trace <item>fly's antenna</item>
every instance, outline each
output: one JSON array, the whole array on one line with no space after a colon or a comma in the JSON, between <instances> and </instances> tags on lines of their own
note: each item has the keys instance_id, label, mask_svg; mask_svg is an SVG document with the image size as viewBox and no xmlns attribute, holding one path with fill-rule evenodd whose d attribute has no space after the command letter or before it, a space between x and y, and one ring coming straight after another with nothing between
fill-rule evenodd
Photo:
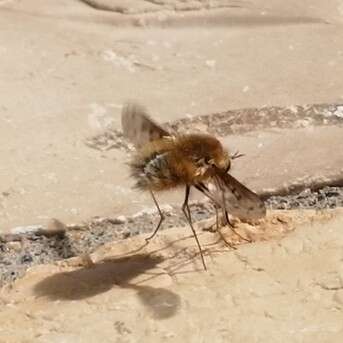
<instances>
[{"instance_id":1,"label":"fly's antenna","mask_svg":"<svg viewBox=\"0 0 343 343\"><path fill-rule=\"evenodd\" d=\"M230 159L234 160L235 159L245 156L245 154L242 154L238 152L240 151L236 151L233 155L230 155Z\"/></svg>"}]
</instances>

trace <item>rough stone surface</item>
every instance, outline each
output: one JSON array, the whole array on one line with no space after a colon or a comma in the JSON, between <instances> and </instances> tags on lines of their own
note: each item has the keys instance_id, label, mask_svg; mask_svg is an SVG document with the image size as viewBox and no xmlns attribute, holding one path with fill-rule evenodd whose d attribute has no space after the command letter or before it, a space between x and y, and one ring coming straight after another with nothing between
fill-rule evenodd
<instances>
[{"instance_id":1,"label":"rough stone surface","mask_svg":"<svg viewBox=\"0 0 343 343\"><path fill-rule=\"evenodd\" d=\"M249 1L115 0L0 0L0 89L1 93L0 116L0 279L0 343L157 342L300 342L342 342L343 330L342 209L331 209L342 206L342 168L343 68L343 8L340 0L253 0ZM165 229L146 247L144 238L158 220L149 196L131 191L126 164L132 146L123 139L120 127L120 111L125 100L134 98L147 106L156 120L172 130L209 132L219 137L233 153L236 149L247 155L235 161L232 172L243 182L262 193L268 204L284 211L269 211L267 218L256 225L235 222L235 229L253 242L247 243L227 228L215 233L209 205L195 201L192 209L209 271L204 273L195 242L178 209L183 197L176 192L158 197L168 217ZM279 197L277 191L294 193ZM228 248L224 239L238 249Z\"/></svg>"},{"instance_id":2,"label":"rough stone surface","mask_svg":"<svg viewBox=\"0 0 343 343\"><path fill-rule=\"evenodd\" d=\"M45 225L51 217L67 223L80 222L94 216L111 217L130 215L154 205L148 196L132 191L126 165L127 152L120 148L126 145L120 137L120 110L124 101L134 98L146 105L157 121L174 123L187 116L195 130L213 129L226 141L225 135L235 135L227 147L245 151L248 157L237 161L237 171L242 179L255 187L254 173L241 174L239 165L249 163L261 169L271 169L271 164L279 160L282 149L277 149L277 136L281 145L283 134L291 136L287 130L297 126L300 134L317 127L314 133L322 141L319 148L329 150L341 143L337 140L342 111L339 106L332 112L323 109L316 112L304 110L296 114L302 104L338 104L342 103L343 73L341 60L343 48L342 7L339 0L274 1L145 1L93 0L100 8L94 8L79 0L8 0L0 2L0 58L2 69L0 84L2 99L0 110L0 150L1 156L0 177L3 185L0 191L0 232L16 226ZM303 156L303 165L297 165L300 174L293 175L296 179L304 177L304 165L318 174L326 164L337 169L331 157L331 153L314 160ZM255 131L267 123L266 131L274 125L278 132L261 132L260 144L274 137L273 151L266 145L254 150L252 145L258 135ZM161 196L162 203L180 203L182 195ZM130 14L101 9L101 4L126 9ZM325 143L330 125L336 125L336 133ZM158 11L143 14L143 6L157 7ZM257 152L265 157L262 166L257 160ZM275 183L290 181L287 173ZM89 148L89 141L105 150ZM198 115L208 115L208 120L197 120ZM270 177L263 178L266 188L270 183ZM186 11L180 4L197 10ZM263 121L263 105L268 109ZM333 177L323 169L323 177ZM100 136L97 142L88 139ZM226 116L212 116L227 112ZM177 126L189 125L184 121Z\"/></svg>"},{"instance_id":3,"label":"rough stone surface","mask_svg":"<svg viewBox=\"0 0 343 343\"><path fill-rule=\"evenodd\" d=\"M124 239L143 233L148 233L154 230L159 220L159 216L156 210L147 212L138 213L128 218L94 218L90 221L79 224L66 225L55 219L50 220L50 230L42 229L36 231L24 230L22 234L0 234L0 286L25 275L26 270L35 265L50 263L68 258L74 257L77 264L82 263L82 258L86 256L85 263L90 263L87 255L106 243ZM343 188L333 187L326 187L317 191L305 190L300 193L286 196L272 196L266 200L266 205L271 209L310 209L314 211L343 207ZM196 202L190 205L193 221L199 230L213 230L215 221L213 206L208 202ZM179 207L164 206L162 209L166 217L161 229L162 230L187 224L183 214ZM255 226L240 223L240 227L244 230L246 237L254 239L259 229ZM281 210L279 218L273 218L274 224L283 223L289 223L288 219ZM230 220L234 222L234 217Z\"/></svg>"},{"instance_id":4,"label":"rough stone surface","mask_svg":"<svg viewBox=\"0 0 343 343\"><path fill-rule=\"evenodd\" d=\"M274 215L258 228L260 236L269 240L238 246L238 250L230 250L212 233L204 232L198 234L205 251L209 272L203 272L193 237L187 233L186 228L164 231L146 247L141 236L105 245L91 255L93 267L81 267L68 260L61 263L33 268L24 278L1 290L2 305L0 310L1 332L0 342L124 342L179 341L196 342L202 341L231 342L341 342L343 331L343 310L342 303L343 271L341 264L343 242L341 232L343 221L343 212L338 210L328 213L306 215L302 212L294 212L288 215L293 224L273 224ZM274 240L265 235L269 231L274 234ZM292 230L279 230L281 225Z\"/></svg>"}]
</instances>

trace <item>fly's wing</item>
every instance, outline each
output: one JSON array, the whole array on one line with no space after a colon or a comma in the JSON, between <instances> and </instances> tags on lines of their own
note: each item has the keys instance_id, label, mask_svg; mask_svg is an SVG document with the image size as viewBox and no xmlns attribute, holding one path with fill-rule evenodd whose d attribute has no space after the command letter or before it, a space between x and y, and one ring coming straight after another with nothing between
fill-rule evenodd
<instances>
[{"instance_id":1,"label":"fly's wing","mask_svg":"<svg viewBox=\"0 0 343 343\"><path fill-rule=\"evenodd\" d=\"M148 142L156 140L166 136L170 136L170 134L160 126L153 121L148 115L144 107L138 104L134 103L128 103L123 107L121 119L124 137L131 141L135 146L136 148L140 147Z\"/></svg>"},{"instance_id":2,"label":"fly's wing","mask_svg":"<svg viewBox=\"0 0 343 343\"><path fill-rule=\"evenodd\" d=\"M250 190L229 174L220 172L216 174L215 178L218 189L218 191L215 196L216 202L223 204L223 202L228 213L242 220L256 220L266 216L266 210L264 202L259 198L257 194Z\"/></svg>"}]
</instances>

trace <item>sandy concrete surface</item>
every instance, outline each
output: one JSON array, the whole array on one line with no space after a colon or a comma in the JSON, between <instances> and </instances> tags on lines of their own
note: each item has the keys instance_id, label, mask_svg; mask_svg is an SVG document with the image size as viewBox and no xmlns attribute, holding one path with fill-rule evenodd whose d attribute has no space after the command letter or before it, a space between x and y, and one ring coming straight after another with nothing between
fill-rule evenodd
<instances>
[{"instance_id":1,"label":"sandy concrete surface","mask_svg":"<svg viewBox=\"0 0 343 343\"><path fill-rule=\"evenodd\" d=\"M126 165L129 155L120 136L120 111L126 99L134 99L147 106L156 120L179 129L188 128L186 118L194 130L217 134L231 152L238 150L246 155L234 161L232 173L251 188L262 193L288 189L298 185L342 183L343 156L341 152L343 111L343 6L340 0L271 1L215 0L160 0L0 0L0 156L0 233L19 225L46 224L52 217L69 224L95 217L114 217L131 214L153 206L148 196L132 190ZM238 247L229 249L217 233L207 231L214 218L196 224L209 271L204 273L195 242L188 227L175 227L162 232L146 247L144 235L104 244L87 257L75 257L50 264L34 266L21 278L0 288L0 343L123 342L300 342L343 342L342 209L330 210L269 211L267 218L255 226L238 222L236 229L253 240L244 244L227 228L223 228L224 236ZM181 203L182 191L158 196L163 204ZM21 249L25 241L1 244L7 248Z\"/></svg>"},{"instance_id":2,"label":"sandy concrete surface","mask_svg":"<svg viewBox=\"0 0 343 343\"><path fill-rule=\"evenodd\" d=\"M209 340L216 342L341 342L343 335L343 272L341 263L343 242L341 232L343 221L342 210L320 213L311 211L270 212L266 220L257 227L238 226L237 230L248 232L256 243L239 245L237 250L227 249L214 233L199 232L199 237L206 252L205 258L210 271L203 271L195 243L188 227L171 229L162 233L145 248L144 237L140 236L115 243L107 244L91 255L94 266L79 267L80 259L75 258L53 265L35 267L23 278L10 287L3 288L0 294L0 342L152 342L205 342Z\"/></svg>"},{"instance_id":3,"label":"sandy concrete surface","mask_svg":"<svg viewBox=\"0 0 343 343\"><path fill-rule=\"evenodd\" d=\"M342 7L339 1L274 1L265 5L263 1L188 1L188 9L184 1L96 1L16 0L0 2L0 59L1 63L0 150L1 155L0 230L4 231L14 226L43 223L53 216L65 221L79 221L97 215L103 216L130 213L152 206L149 198L131 191L126 167L127 153L115 150L104 152L94 151L84 144L85 139L110 127L120 129L119 116L122 104L128 98L134 98L147 105L157 120L163 122L191 115L209 114L233 109L276 105L280 106L311 103L340 103L343 95L342 62L343 48ZM275 155L262 147L263 163L275 161ZM321 166L330 165L330 173L338 170L328 153ZM325 143L324 131L322 141L326 150L339 143L332 138ZM235 146L247 138L237 137L228 141ZM311 159L304 162L310 169L318 171L318 160L311 169ZM258 185L269 188L269 181L259 178ZM254 175L246 174L242 178L253 182ZM274 184L288 181L276 178ZM279 136L291 134L280 130ZM259 158L255 155L249 155L250 160ZM335 128L334 138L340 135ZM291 177L304 177L302 173Z\"/></svg>"}]
</instances>

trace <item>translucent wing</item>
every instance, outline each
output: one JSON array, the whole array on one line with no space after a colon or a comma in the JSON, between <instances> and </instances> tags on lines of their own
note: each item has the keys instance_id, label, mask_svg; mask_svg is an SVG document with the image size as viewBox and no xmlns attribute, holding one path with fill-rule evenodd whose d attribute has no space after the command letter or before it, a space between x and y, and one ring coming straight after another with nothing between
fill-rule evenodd
<instances>
[{"instance_id":1,"label":"translucent wing","mask_svg":"<svg viewBox=\"0 0 343 343\"><path fill-rule=\"evenodd\" d=\"M217 193L214 197L215 201L219 204L224 204L228 213L243 220L256 220L266 216L266 210L264 202L259 198L257 194L250 190L228 173L218 172L215 177L216 184L218 188Z\"/></svg>"},{"instance_id":2,"label":"translucent wing","mask_svg":"<svg viewBox=\"0 0 343 343\"><path fill-rule=\"evenodd\" d=\"M138 104L134 103L127 103L123 108L121 117L123 133L125 138L129 139L136 147L140 147L146 143L155 140L159 139L165 136L170 136L170 134L165 130L153 121L148 115L144 107Z\"/></svg>"}]
</instances>

